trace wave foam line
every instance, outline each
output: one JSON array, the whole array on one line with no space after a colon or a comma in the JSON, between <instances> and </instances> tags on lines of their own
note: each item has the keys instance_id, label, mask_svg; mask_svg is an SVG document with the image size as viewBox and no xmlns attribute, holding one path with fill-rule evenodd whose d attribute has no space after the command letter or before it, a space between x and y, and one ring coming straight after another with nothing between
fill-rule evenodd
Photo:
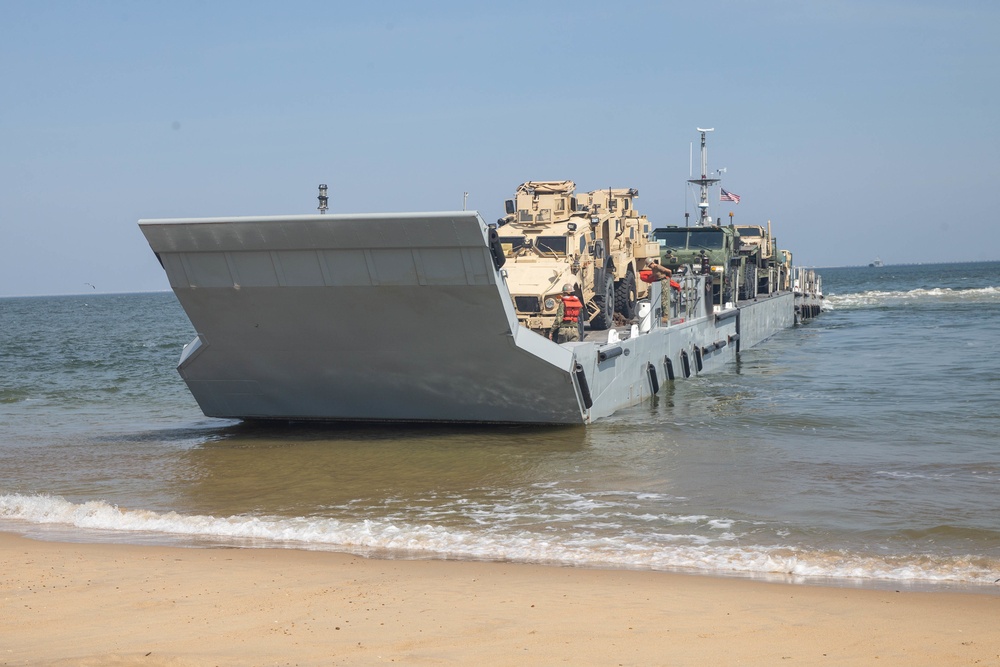
<instances>
[{"instance_id":1,"label":"wave foam line","mask_svg":"<svg viewBox=\"0 0 1000 667\"><path fill-rule=\"evenodd\" d=\"M943 288L917 289L906 291L884 291L874 290L840 295L834 294L826 294L826 303L833 309L840 307L868 307L910 302L973 303L988 303L1000 300L1000 287L989 286L981 288L961 289Z\"/></svg>"},{"instance_id":2,"label":"wave foam line","mask_svg":"<svg viewBox=\"0 0 1000 667\"><path fill-rule=\"evenodd\" d=\"M431 525L398 525L385 521L365 519L355 522L303 517L288 518L241 516L219 517L125 509L98 500L75 504L56 496L0 495L0 518L42 525L71 526L89 530L150 533L166 535L258 540L278 547L292 542L304 548L322 548L357 553L369 550L384 550L432 557L662 570L688 570L716 573L765 574L850 579L975 584L992 584L1000 563L973 556L955 558L920 554L897 557L875 557L843 552L819 552L790 547L771 547L706 545L695 535L688 544L679 543L675 535L665 542L650 535L587 537L564 535L457 530Z\"/></svg>"}]
</instances>

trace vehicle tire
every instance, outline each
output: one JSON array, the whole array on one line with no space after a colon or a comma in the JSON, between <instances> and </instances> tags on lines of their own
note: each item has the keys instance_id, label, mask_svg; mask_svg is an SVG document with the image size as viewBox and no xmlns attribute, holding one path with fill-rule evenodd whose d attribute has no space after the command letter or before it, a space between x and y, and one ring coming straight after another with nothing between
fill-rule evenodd
<instances>
[{"instance_id":1,"label":"vehicle tire","mask_svg":"<svg viewBox=\"0 0 1000 667\"><path fill-rule=\"evenodd\" d=\"M592 326L594 329L603 330L607 329L613 325L613 321L615 301L615 292L613 276L607 275L605 279L605 287L602 293L595 294L594 303L598 306L599 311L594 317L592 321Z\"/></svg>"},{"instance_id":2,"label":"vehicle tire","mask_svg":"<svg viewBox=\"0 0 1000 667\"><path fill-rule=\"evenodd\" d=\"M615 310L621 314L627 320L631 320L635 314L637 299L637 292L634 273L630 270L622 280L618 281L615 287Z\"/></svg>"},{"instance_id":3,"label":"vehicle tire","mask_svg":"<svg viewBox=\"0 0 1000 667\"><path fill-rule=\"evenodd\" d=\"M740 299L743 300L750 299L756 296L757 282L757 267L752 264L747 264L743 284L740 288Z\"/></svg>"}]
</instances>

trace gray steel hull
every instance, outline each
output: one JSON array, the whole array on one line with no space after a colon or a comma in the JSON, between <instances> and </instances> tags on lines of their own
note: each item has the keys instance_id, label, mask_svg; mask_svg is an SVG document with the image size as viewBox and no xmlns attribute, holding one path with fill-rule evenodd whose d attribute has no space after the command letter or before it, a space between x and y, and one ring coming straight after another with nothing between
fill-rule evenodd
<instances>
[{"instance_id":1,"label":"gray steel hull","mask_svg":"<svg viewBox=\"0 0 1000 667\"><path fill-rule=\"evenodd\" d=\"M735 359L737 348L752 345L794 322L792 294L782 294L718 314L707 314L702 303L686 321L663 328L655 322L647 333L623 329L619 343L588 341L558 345L519 325L503 276L491 257L487 226L476 212L346 215L140 221L140 225L198 335L182 352L178 370L205 414L214 417L293 420L379 420L585 424L647 399L666 381L716 369Z\"/></svg>"}]
</instances>

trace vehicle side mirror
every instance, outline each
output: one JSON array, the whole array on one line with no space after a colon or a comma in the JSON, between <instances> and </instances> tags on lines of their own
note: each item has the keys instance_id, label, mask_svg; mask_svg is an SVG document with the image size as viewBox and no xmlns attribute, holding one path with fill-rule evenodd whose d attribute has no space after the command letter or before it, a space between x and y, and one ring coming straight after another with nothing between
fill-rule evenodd
<instances>
[{"instance_id":1,"label":"vehicle side mirror","mask_svg":"<svg viewBox=\"0 0 1000 667\"><path fill-rule=\"evenodd\" d=\"M505 212L509 215L513 215L515 212L514 201L509 199L505 201Z\"/></svg>"}]
</instances>

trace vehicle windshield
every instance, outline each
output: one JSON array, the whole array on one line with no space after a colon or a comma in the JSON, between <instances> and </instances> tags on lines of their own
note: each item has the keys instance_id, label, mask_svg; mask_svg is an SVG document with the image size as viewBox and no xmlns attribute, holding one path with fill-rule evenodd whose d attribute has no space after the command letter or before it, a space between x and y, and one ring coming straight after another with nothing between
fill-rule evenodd
<instances>
[{"instance_id":1,"label":"vehicle windshield","mask_svg":"<svg viewBox=\"0 0 1000 667\"><path fill-rule=\"evenodd\" d=\"M560 255L565 255L567 250L567 239L563 236L539 236L536 240L536 245L539 250L544 253L554 253Z\"/></svg>"},{"instance_id":2,"label":"vehicle windshield","mask_svg":"<svg viewBox=\"0 0 1000 667\"><path fill-rule=\"evenodd\" d=\"M721 229L713 229L687 228L683 229L662 229L653 231L653 238L657 240L661 247L680 249L718 249L724 247L724 235Z\"/></svg>"},{"instance_id":3,"label":"vehicle windshield","mask_svg":"<svg viewBox=\"0 0 1000 667\"><path fill-rule=\"evenodd\" d=\"M738 233L742 237L761 237L761 231L756 228L737 228Z\"/></svg>"},{"instance_id":4,"label":"vehicle windshield","mask_svg":"<svg viewBox=\"0 0 1000 667\"><path fill-rule=\"evenodd\" d=\"M688 248L709 249L721 249L724 245L724 235L722 231L717 229L713 230L709 229L691 229L688 241Z\"/></svg>"},{"instance_id":5,"label":"vehicle windshield","mask_svg":"<svg viewBox=\"0 0 1000 667\"><path fill-rule=\"evenodd\" d=\"M684 248L686 242L687 230L681 229L674 229L670 230L664 229L660 229L653 232L653 238L658 241L661 247L678 248Z\"/></svg>"},{"instance_id":6,"label":"vehicle windshield","mask_svg":"<svg viewBox=\"0 0 1000 667\"><path fill-rule=\"evenodd\" d=\"M518 251L524 246L525 240L525 236L515 236L511 237L501 236L500 241L502 247L505 253L510 253Z\"/></svg>"}]
</instances>

